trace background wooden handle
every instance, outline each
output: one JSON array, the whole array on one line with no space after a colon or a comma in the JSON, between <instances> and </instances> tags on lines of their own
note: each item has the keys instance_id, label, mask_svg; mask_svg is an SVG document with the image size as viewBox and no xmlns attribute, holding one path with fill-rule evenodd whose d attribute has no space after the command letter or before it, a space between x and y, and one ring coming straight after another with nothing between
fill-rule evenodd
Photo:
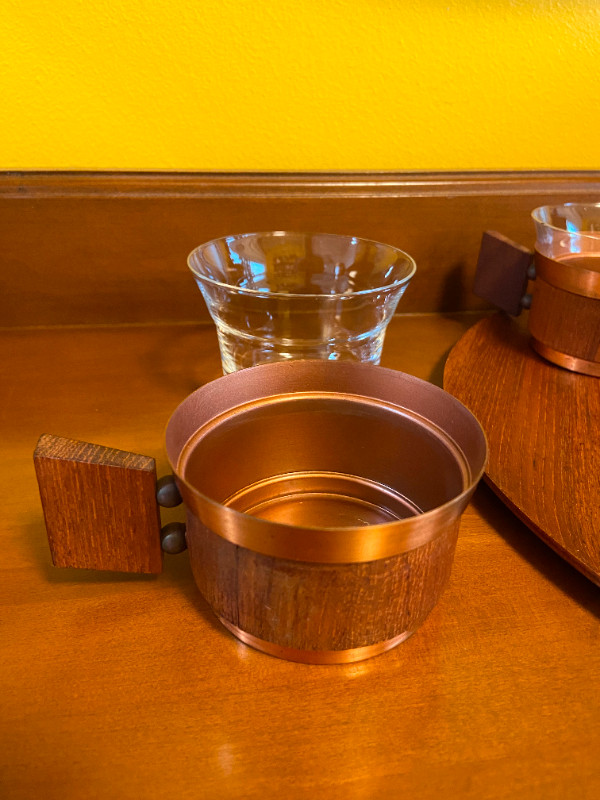
<instances>
[{"instance_id":1,"label":"background wooden handle","mask_svg":"<svg viewBox=\"0 0 600 800\"><path fill-rule=\"evenodd\" d=\"M513 316L518 316L523 308L529 306L530 299L527 293L528 280L535 276L533 269L533 252L497 232L485 231L482 238L473 287L473 293Z\"/></svg>"}]
</instances>

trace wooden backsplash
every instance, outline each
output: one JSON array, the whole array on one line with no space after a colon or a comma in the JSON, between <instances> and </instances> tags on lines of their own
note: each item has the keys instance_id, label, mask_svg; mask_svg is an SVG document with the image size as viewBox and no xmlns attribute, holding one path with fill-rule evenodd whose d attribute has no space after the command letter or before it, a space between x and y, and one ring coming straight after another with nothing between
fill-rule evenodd
<instances>
[{"instance_id":1,"label":"wooden backsplash","mask_svg":"<svg viewBox=\"0 0 600 800\"><path fill-rule=\"evenodd\" d=\"M264 230L306 230L357 235L396 245L414 256L419 269L398 309L399 313L473 310L486 307L471 291L481 234L486 229L497 230L527 246L533 246L534 235L530 212L539 205L570 201L600 201L600 171L584 172L233 174L131 173L5 173L0 175L1 326L108 324L208 320L207 311L185 263L189 252L200 243L226 234Z\"/></svg>"}]
</instances>

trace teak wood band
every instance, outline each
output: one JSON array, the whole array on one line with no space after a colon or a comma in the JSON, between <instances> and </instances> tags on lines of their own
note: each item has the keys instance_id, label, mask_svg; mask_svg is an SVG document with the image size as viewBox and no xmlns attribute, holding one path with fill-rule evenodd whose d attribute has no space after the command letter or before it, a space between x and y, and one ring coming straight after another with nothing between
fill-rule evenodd
<instances>
[{"instance_id":1,"label":"teak wood band","mask_svg":"<svg viewBox=\"0 0 600 800\"><path fill-rule=\"evenodd\" d=\"M535 249L535 261L537 277L541 278L558 288L593 299L600 299L600 272L580 267L576 267L567 263L548 258Z\"/></svg>"}]
</instances>

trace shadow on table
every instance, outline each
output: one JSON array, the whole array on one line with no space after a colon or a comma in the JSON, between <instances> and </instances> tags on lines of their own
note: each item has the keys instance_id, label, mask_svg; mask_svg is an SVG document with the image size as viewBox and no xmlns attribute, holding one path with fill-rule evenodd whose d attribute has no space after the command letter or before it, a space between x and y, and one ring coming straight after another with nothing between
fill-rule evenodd
<instances>
[{"instance_id":1,"label":"shadow on table","mask_svg":"<svg viewBox=\"0 0 600 800\"><path fill-rule=\"evenodd\" d=\"M210 626L219 631L225 631L198 590L192 575L190 562L186 552L176 555L165 555L162 574L155 575L63 567L55 567L52 562L43 518L41 514L38 518L32 519L26 527L25 541L29 550L29 558L36 563L39 577L43 581L55 586L70 584L90 585L136 583L150 584L154 583L157 594L157 603L160 603L160 589L175 586L181 595Z\"/></svg>"},{"instance_id":2,"label":"shadow on table","mask_svg":"<svg viewBox=\"0 0 600 800\"><path fill-rule=\"evenodd\" d=\"M502 502L487 485L481 483L472 501L478 513L516 552L547 579L553 583L563 592L595 616L600 619L600 588L573 567L540 539L536 535L531 529L517 518Z\"/></svg>"}]
</instances>

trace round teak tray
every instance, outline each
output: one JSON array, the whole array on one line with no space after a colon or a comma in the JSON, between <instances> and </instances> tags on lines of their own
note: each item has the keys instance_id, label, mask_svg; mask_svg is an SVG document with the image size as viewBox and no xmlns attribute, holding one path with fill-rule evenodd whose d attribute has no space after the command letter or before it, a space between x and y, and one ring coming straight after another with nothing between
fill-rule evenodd
<instances>
[{"instance_id":1,"label":"round teak tray","mask_svg":"<svg viewBox=\"0 0 600 800\"><path fill-rule=\"evenodd\" d=\"M600 584L600 379L567 371L551 364L535 353L524 322L510 319L505 314L496 314L477 323L461 338L450 353L444 372L444 388L470 409L480 421L488 439L489 459L484 478L501 499L543 540L592 581Z\"/></svg>"}]
</instances>

